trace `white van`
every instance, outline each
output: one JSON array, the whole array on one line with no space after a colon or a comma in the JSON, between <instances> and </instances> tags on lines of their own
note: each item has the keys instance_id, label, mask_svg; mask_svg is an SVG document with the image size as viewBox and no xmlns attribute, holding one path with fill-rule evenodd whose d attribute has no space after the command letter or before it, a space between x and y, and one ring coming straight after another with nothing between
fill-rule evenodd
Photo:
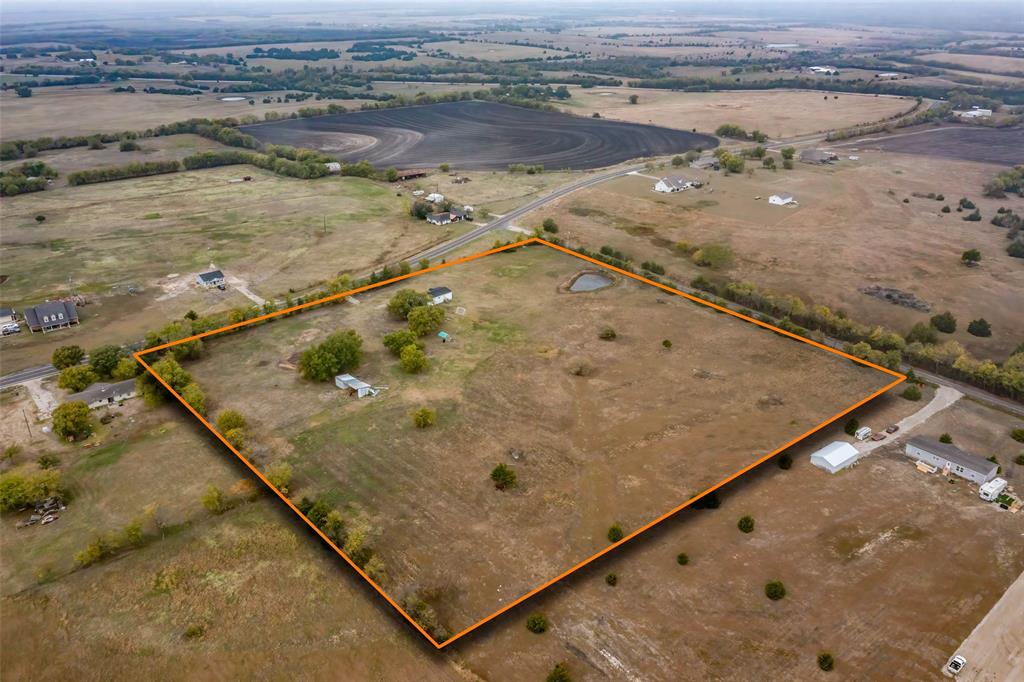
<instances>
[{"instance_id":1,"label":"white van","mask_svg":"<svg viewBox=\"0 0 1024 682\"><path fill-rule=\"evenodd\" d=\"M9 322L3 324L0 328L0 333L4 336L20 333L21 329L19 324L15 322Z\"/></svg>"},{"instance_id":2,"label":"white van","mask_svg":"<svg viewBox=\"0 0 1024 682\"><path fill-rule=\"evenodd\" d=\"M861 426L854 434L858 441L864 441L870 438L873 432L871 428L866 426Z\"/></svg>"}]
</instances>

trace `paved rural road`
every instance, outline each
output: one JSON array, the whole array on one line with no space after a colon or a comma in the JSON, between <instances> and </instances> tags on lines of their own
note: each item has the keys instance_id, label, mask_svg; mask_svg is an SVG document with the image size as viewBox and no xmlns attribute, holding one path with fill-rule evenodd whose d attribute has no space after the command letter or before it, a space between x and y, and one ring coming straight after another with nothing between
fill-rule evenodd
<instances>
[{"instance_id":1,"label":"paved rural road","mask_svg":"<svg viewBox=\"0 0 1024 682\"><path fill-rule=\"evenodd\" d=\"M49 377L57 373L57 370L50 364L25 369L0 377L0 389L22 384L27 381Z\"/></svg>"}]
</instances>

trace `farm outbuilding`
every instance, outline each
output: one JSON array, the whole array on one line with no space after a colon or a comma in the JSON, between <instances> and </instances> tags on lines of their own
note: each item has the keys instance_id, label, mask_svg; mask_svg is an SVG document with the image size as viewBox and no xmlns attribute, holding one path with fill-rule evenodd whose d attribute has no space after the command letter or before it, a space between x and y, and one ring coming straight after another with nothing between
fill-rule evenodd
<instances>
[{"instance_id":1,"label":"farm outbuilding","mask_svg":"<svg viewBox=\"0 0 1024 682\"><path fill-rule=\"evenodd\" d=\"M379 391L370 385L355 377L349 374L344 374L335 376L335 383L338 388L350 390L359 398L376 395Z\"/></svg>"},{"instance_id":2,"label":"farm outbuilding","mask_svg":"<svg viewBox=\"0 0 1024 682\"><path fill-rule=\"evenodd\" d=\"M905 450L906 456L911 457L978 484L986 483L996 477L998 470L998 465L979 456L964 451L950 444L945 443L926 437L913 437L906 443Z\"/></svg>"},{"instance_id":3,"label":"farm outbuilding","mask_svg":"<svg viewBox=\"0 0 1024 682\"><path fill-rule=\"evenodd\" d=\"M774 194L769 196L768 203L772 205L784 206L785 205L795 205L798 203L795 199L792 194L786 193L779 194Z\"/></svg>"},{"instance_id":4,"label":"farm outbuilding","mask_svg":"<svg viewBox=\"0 0 1024 682\"><path fill-rule=\"evenodd\" d=\"M431 303L434 305L452 301L453 297L453 293L451 289L447 287L435 287L428 289L428 295L431 299Z\"/></svg>"},{"instance_id":5,"label":"farm outbuilding","mask_svg":"<svg viewBox=\"0 0 1024 682\"><path fill-rule=\"evenodd\" d=\"M833 474L855 463L860 458L860 453L852 444L842 441L834 441L812 454L810 460L812 464Z\"/></svg>"},{"instance_id":6,"label":"farm outbuilding","mask_svg":"<svg viewBox=\"0 0 1024 682\"><path fill-rule=\"evenodd\" d=\"M452 217L450 212L441 212L439 213L432 213L426 216L426 222L436 225L444 225L452 223Z\"/></svg>"}]
</instances>

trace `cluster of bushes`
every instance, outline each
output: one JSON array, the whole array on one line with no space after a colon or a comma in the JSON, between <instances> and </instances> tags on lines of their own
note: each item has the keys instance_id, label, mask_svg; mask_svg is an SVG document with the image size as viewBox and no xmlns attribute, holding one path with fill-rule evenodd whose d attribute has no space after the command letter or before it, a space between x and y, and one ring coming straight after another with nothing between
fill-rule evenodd
<instances>
[{"instance_id":1,"label":"cluster of bushes","mask_svg":"<svg viewBox=\"0 0 1024 682\"><path fill-rule=\"evenodd\" d=\"M718 159L721 166L726 174L733 173L743 173L745 166L745 161L743 156L738 154L733 154L722 147L718 147L714 152L714 156Z\"/></svg>"},{"instance_id":2,"label":"cluster of bushes","mask_svg":"<svg viewBox=\"0 0 1024 682\"><path fill-rule=\"evenodd\" d=\"M168 160L166 161L134 162L123 166L115 167L83 170L70 173L67 178L69 185L75 186L169 173L178 172L182 166L177 160Z\"/></svg>"},{"instance_id":3,"label":"cluster of bushes","mask_svg":"<svg viewBox=\"0 0 1024 682\"><path fill-rule=\"evenodd\" d=\"M137 518L128 523L119 531L113 531L97 536L83 549L74 555L75 562L83 568L115 555L122 550L140 547L147 539L143 526L155 520L155 506L151 506L146 509L142 518Z\"/></svg>"},{"instance_id":4,"label":"cluster of bushes","mask_svg":"<svg viewBox=\"0 0 1024 682\"><path fill-rule=\"evenodd\" d=\"M1006 208L999 208L996 216L991 221L992 224L1007 229L1007 237L1010 241L1006 249L1007 254L1013 257L1020 258L1024 258L1024 217L1019 216L1010 209Z\"/></svg>"},{"instance_id":5,"label":"cluster of bushes","mask_svg":"<svg viewBox=\"0 0 1024 682\"><path fill-rule=\"evenodd\" d=\"M44 190L49 180L58 176L57 171L41 161L29 161L9 170L0 173L0 196L12 196L20 194Z\"/></svg>"},{"instance_id":6,"label":"cluster of bushes","mask_svg":"<svg viewBox=\"0 0 1024 682\"><path fill-rule=\"evenodd\" d=\"M1024 165L1018 165L1013 168L1001 172L994 177L990 182L985 185L984 190L987 197L1004 198L1007 192L1024 196Z\"/></svg>"},{"instance_id":7,"label":"cluster of bushes","mask_svg":"<svg viewBox=\"0 0 1024 682\"><path fill-rule=\"evenodd\" d=\"M37 468L30 465L12 469L0 474L0 511L6 512L19 510L28 506L35 502L57 494L61 494L60 481L60 473L57 469L49 468Z\"/></svg>"},{"instance_id":8,"label":"cluster of bushes","mask_svg":"<svg viewBox=\"0 0 1024 682\"><path fill-rule=\"evenodd\" d=\"M516 164L510 164L508 167L508 172L514 174L522 173L530 175L540 174L544 172L544 164L526 165L518 163Z\"/></svg>"},{"instance_id":9,"label":"cluster of bushes","mask_svg":"<svg viewBox=\"0 0 1024 682\"><path fill-rule=\"evenodd\" d=\"M446 315L442 307L428 305L430 301L428 294L407 288L394 293L387 306L389 312L394 318L408 321L408 328L386 334L383 339L384 346L395 355L399 357L400 366L405 371L411 373L424 372L429 366L429 361L424 351L420 338L439 331Z\"/></svg>"},{"instance_id":10,"label":"cluster of bushes","mask_svg":"<svg viewBox=\"0 0 1024 682\"><path fill-rule=\"evenodd\" d=\"M756 129L748 133L744 128L734 124L723 124L716 129L715 134L720 137L725 137L744 140L752 140L762 144L768 140L767 135Z\"/></svg>"}]
</instances>

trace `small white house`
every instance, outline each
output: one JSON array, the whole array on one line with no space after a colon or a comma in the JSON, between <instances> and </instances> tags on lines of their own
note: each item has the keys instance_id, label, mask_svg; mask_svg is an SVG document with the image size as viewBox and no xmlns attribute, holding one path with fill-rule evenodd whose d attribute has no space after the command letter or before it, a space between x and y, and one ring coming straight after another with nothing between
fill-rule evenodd
<instances>
[{"instance_id":1,"label":"small white house","mask_svg":"<svg viewBox=\"0 0 1024 682\"><path fill-rule=\"evenodd\" d=\"M855 463L860 457L859 451L850 443L843 441L835 441L812 454L810 460L812 465L823 469L833 474Z\"/></svg>"},{"instance_id":2,"label":"small white house","mask_svg":"<svg viewBox=\"0 0 1024 682\"><path fill-rule=\"evenodd\" d=\"M906 456L916 459L942 470L944 474L952 474L981 485L996 478L998 471L998 465L977 455L963 451L956 447L927 437L913 437L906 442L905 449Z\"/></svg>"},{"instance_id":3,"label":"small white house","mask_svg":"<svg viewBox=\"0 0 1024 682\"><path fill-rule=\"evenodd\" d=\"M328 172L333 174L341 172L341 164L338 162L328 162L324 164Z\"/></svg>"},{"instance_id":4,"label":"small white house","mask_svg":"<svg viewBox=\"0 0 1024 682\"><path fill-rule=\"evenodd\" d=\"M445 198L444 195L436 192L434 192L425 196L425 201L433 203L438 203L443 202Z\"/></svg>"},{"instance_id":5,"label":"small white house","mask_svg":"<svg viewBox=\"0 0 1024 682\"><path fill-rule=\"evenodd\" d=\"M225 284L225 277L221 270L215 270L208 272L199 274L196 279L199 285L207 289L216 287L219 288L223 288Z\"/></svg>"},{"instance_id":6,"label":"small white house","mask_svg":"<svg viewBox=\"0 0 1024 682\"><path fill-rule=\"evenodd\" d=\"M774 194L769 197L768 203L772 205L782 206L789 205L797 205L798 203L791 193L782 193L780 194Z\"/></svg>"},{"instance_id":7,"label":"small white house","mask_svg":"<svg viewBox=\"0 0 1024 682\"><path fill-rule=\"evenodd\" d=\"M443 303L453 301L453 293L451 289L447 287L435 287L428 289L428 296L430 296L432 305L437 305Z\"/></svg>"},{"instance_id":8,"label":"small white house","mask_svg":"<svg viewBox=\"0 0 1024 682\"><path fill-rule=\"evenodd\" d=\"M355 393L358 398L377 395L378 391L370 385L349 374L344 374L335 376L335 383L338 388L345 389Z\"/></svg>"},{"instance_id":9,"label":"small white house","mask_svg":"<svg viewBox=\"0 0 1024 682\"><path fill-rule=\"evenodd\" d=\"M678 176L668 176L660 179L654 186L654 191L665 193L671 193L684 191L693 187L693 182L682 177Z\"/></svg>"},{"instance_id":10,"label":"small white house","mask_svg":"<svg viewBox=\"0 0 1024 682\"><path fill-rule=\"evenodd\" d=\"M979 486L979 495L983 500L990 501L995 501L1006 490L1008 483L1005 479L998 477Z\"/></svg>"}]
</instances>

